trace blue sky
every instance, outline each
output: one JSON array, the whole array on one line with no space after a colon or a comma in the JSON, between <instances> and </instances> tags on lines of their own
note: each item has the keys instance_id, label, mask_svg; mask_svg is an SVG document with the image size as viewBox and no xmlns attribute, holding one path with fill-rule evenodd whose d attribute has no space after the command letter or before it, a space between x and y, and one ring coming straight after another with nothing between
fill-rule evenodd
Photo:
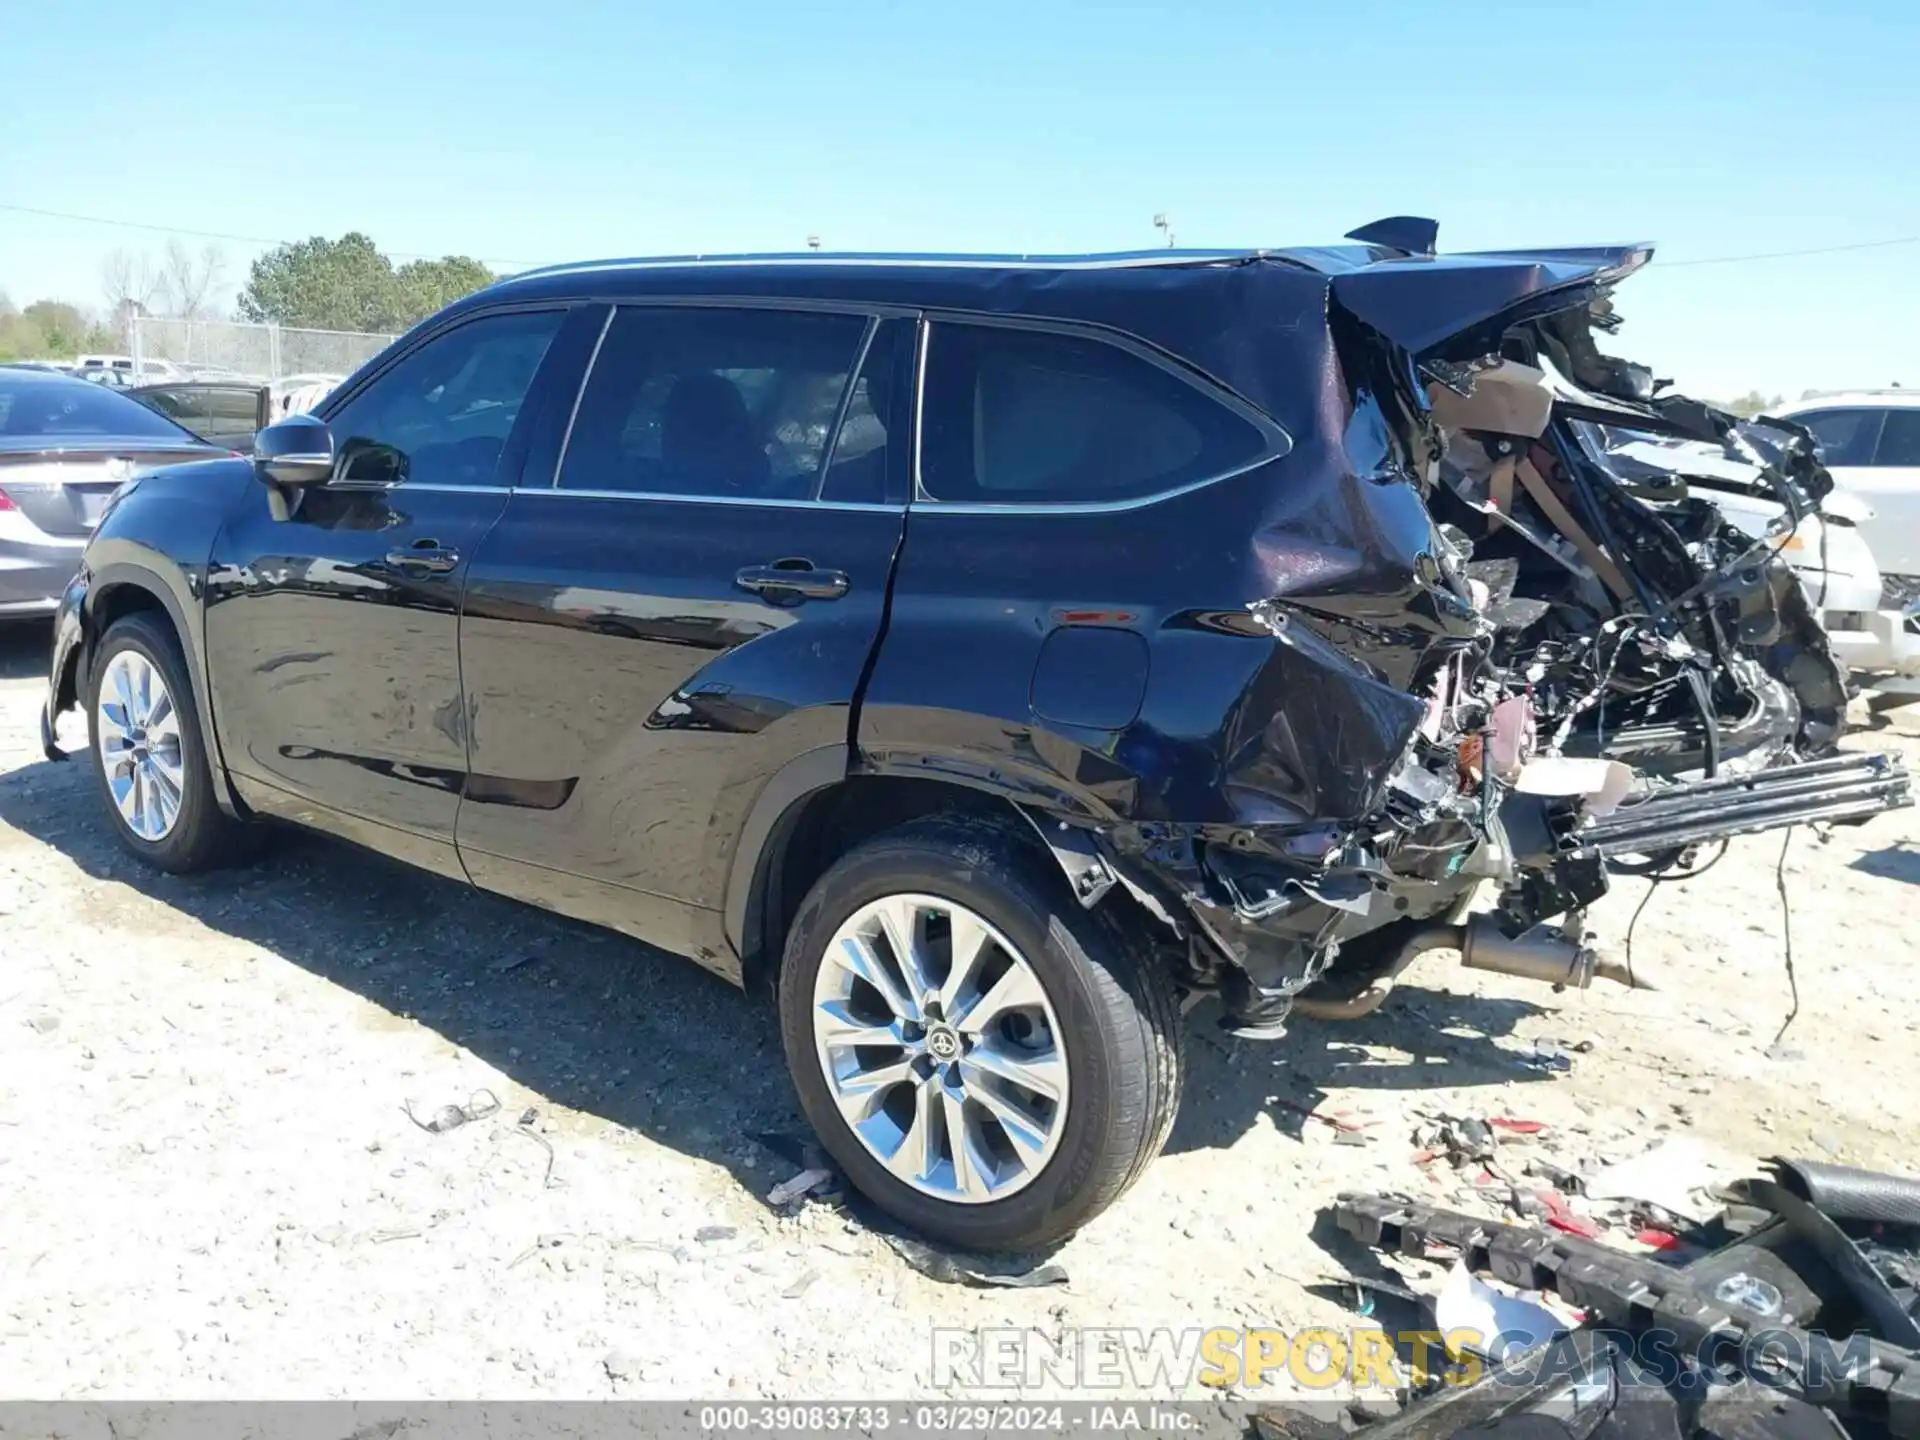
<instances>
[{"instance_id":1,"label":"blue sky","mask_svg":"<svg viewBox=\"0 0 1920 1440\"><path fill-rule=\"evenodd\" d=\"M616 254L799 247L814 232L832 249L1130 249L1157 243L1151 217L1167 211L1182 245L1319 243L1384 213L1437 216L1443 249L1651 239L1659 258L1618 296L1628 323L1614 347L1705 395L1920 381L1920 243L1732 265L1684 261L1920 236L1920 17L1902 0L1805 6L1771 3L1435 4L1430 0L1352 0L1306 7L1207 0L1181 5L770 3L420 3L52 5L7 0L8 82L0 91L0 203L277 239L364 229L388 252L473 253L500 266ZM99 304L101 259L115 247L158 250L165 236L0 211L0 287L18 304L46 295ZM231 281L260 247L227 243Z\"/></svg>"}]
</instances>

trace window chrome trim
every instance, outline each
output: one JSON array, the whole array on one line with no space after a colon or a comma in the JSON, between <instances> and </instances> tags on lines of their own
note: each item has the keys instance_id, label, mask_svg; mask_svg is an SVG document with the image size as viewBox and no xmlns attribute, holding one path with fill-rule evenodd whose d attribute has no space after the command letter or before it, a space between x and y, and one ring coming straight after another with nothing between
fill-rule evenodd
<instances>
[{"instance_id":1,"label":"window chrome trim","mask_svg":"<svg viewBox=\"0 0 1920 1440\"><path fill-rule=\"evenodd\" d=\"M623 294L596 290L565 302L570 305L585 303L600 304L629 309L674 309L753 310L775 313L840 314L865 317L871 319L912 318L920 313L917 306L895 302L773 294L764 295L717 293L656 293Z\"/></svg>"},{"instance_id":2,"label":"window chrome trim","mask_svg":"<svg viewBox=\"0 0 1920 1440\"><path fill-rule=\"evenodd\" d=\"M914 508L929 516L942 513L1007 515L1081 515L1125 512L1150 506L1243 476L1268 464L1287 452L1282 450L1264 454L1248 463L1230 470L1200 478L1176 487L1142 496L1109 501L1063 502L1023 502L945 501L915 496Z\"/></svg>"},{"instance_id":3,"label":"window chrome trim","mask_svg":"<svg viewBox=\"0 0 1920 1440\"><path fill-rule=\"evenodd\" d=\"M913 504L935 510L974 514L1090 514L1124 512L1151 505L1238 477L1288 455L1294 446L1292 436L1282 425L1223 384L1176 357L1125 332L1086 322L965 311L927 310L922 317L923 334L915 396ZM942 500L926 491L921 474L921 435L925 421L924 388L927 360L933 328L941 323L1060 335L1087 340L1123 351L1167 373L1202 396L1224 407L1257 430L1268 442L1259 454L1242 465L1145 495L1105 501L1029 501Z\"/></svg>"},{"instance_id":4,"label":"window chrome trim","mask_svg":"<svg viewBox=\"0 0 1920 1440\"><path fill-rule=\"evenodd\" d=\"M330 480L310 488L337 494L364 494L389 495L412 492L443 493L477 493L500 494L513 493L523 487L504 485L467 485L438 482L409 482L336 481Z\"/></svg>"},{"instance_id":5,"label":"window chrome trim","mask_svg":"<svg viewBox=\"0 0 1920 1440\"><path fill-rule=\"evenodd\" d=\"M517 487L513 493L520 495L601 500L624 500L738 507L746 506L785 509L831 510L901 514L906 507L902 504L743 496L688 495L665 492L627 491L538 487Z\"/></svg>"},{"instance_id":6,"label":"window chrome trim","mask_svg":"<svg viewBox=\"0 0 1920 1440\"><path fill-rule=\"evenodd\" d=\"M924 422L924 385L931 334L931 319L923 313L916 328L915 368L911 399L912 424L910 430L911 454L911 489L909 504L919 503L922 496L926 494L921 476Z\"/></svg>"}]
</instances>

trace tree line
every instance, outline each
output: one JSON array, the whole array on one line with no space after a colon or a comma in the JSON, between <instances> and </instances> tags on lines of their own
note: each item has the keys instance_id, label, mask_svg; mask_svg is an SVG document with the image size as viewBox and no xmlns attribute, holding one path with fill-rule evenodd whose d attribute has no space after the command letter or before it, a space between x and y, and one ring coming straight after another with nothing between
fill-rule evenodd
<instances>
[{"instance_id":1,"label":"tree line","mask_svg":"<svg viewBox=\"0 0 1920 1440\"><path fill-rule=\"evenodd\" d=\"M320 236L277 246L254 259L231 304L231 318L293 327L397 333L497 278L481 261L457 254L396 264L363 232L350 232L333 241ZM58 358L127 348L134 315L209 321L223 317L228 262L220 246L208 244L197 251L174 239L158 254L117 250L106 257L101 269L102 308L95 309L63 299L43 298L18 307L0 290L0 360Z\"/></svg>"}]
</instances>

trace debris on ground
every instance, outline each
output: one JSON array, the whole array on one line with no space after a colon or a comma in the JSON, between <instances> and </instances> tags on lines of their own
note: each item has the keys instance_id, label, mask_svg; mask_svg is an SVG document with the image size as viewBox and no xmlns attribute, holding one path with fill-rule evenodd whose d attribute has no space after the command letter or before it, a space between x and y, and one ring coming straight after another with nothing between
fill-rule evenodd
<instances>
[{"instance_id":1,"label":"debris on ground","mask_svg":"<svg viewBox=\"0 0 1920 1440\"><path fill-rule=\"evenodd\" d=\"M1343 1133L1358 1133L1364 1131L1366 1126L1338 1114L1329 1113L1283 1098L1276 1098L1273 1103L1281 1108L1328 1126Z\"/></svg>"},{"instance_id":2,"label":"debris on ground","mask_svg":"<svg viewBox=\"0 0 1920 1440\"><path fill-rule=\"evenodd\" d=\"M1563 1073L1572 1070L1573 1063L1570 1055L1559 1046L1543 1038L1535 1041L1531 1050L1520 1055L1521 1062L1530 1067L1551 1073Z\"/></svg>"},{"instance_id":3,"label":"debris on ground","mask_svg":"<svg viewBox=\"0 0 1920 1440\"><path fill-rule=\"evenodd\" d=\"M1702 1145L1687 1137L1674 1137L1654 1145L1637 1156L1599 1169L1586 1177L1584 1192L1591 1201L1609 1200L1650 1203L1673 1216L1697 1222L1705 1219L1714 1207L1699 1197L1715 1185L1717 1177Z\"/></svg>"},{"instance_id":4,"label":"debris on ground","mask_svg":"<svg viewBox=\"0 0 1920 1440\"><path fill-rule=\"evenodd\" d=\"M908 1264L923 1276L941 1283L966 1285L977 1288L1034 1288L1068 1283L1068 1274L1062 1266L1049 1262L1023 1268L1006 1257L967 1257L894 1233L882 1233L882 1239Z\"/></svg>"},{"instance_id":5,"label":"debris on ground","mask_svg":"<svg viewBox=\"0 0 1920 1440\"><path fill-rule=\"evenodd\" d=\"M836 1178L834 1172L827 1168L808 1168L774 1186L766 1195L767 1203L776 1208L783 1208L809 1196L828 1189Z\"/></svg>"},{"instance_id":6,"label":"debris on ground","mask_svg":"<svg viewBox=\"0 0 1920 1440\"><path fill-rule=\"evenodd\" d=\"M402 1110L416 1126L431 1133L438 1134L490 1117L501 1109L501 1103L490 1090L482 1089L474 1092L466 1105L448 1104L441 1107L427 1120L420 1119L409 1102L403 1104Z\"/></svg>"},{"instance_id":7,"label":"debris on ground","mask_svg":"<svg viewBox=\"0 0 1920 1440\"><path fill-rule=\"evenodd\" d=\"M556 1179L554 1173L556 1154L550 1141L533 1127L538 1117L537 1110L530 1107L521 1116L517 1125L506 1133L523 1137L540 1145L546 1155L546 1165L542 1182L542 1189L557 1189L561 1182Z\"/></svg>"},{"instance_id":8,"label":"debris on ground","mask_svg":"<svg viewBox=\"0 0 1920 1440\"><path fill-rule=\"evenodd\" d=\"M1059 1264L1038 1262L1031 1257L974 1254L935 1246L907 1233L901 1225L847 1185L815 1142L769 1131L752 1137L757 1143L789 1163L801 1165L801 1171L776 1187L764 1198L777 1212L807 1198L828 1199L844 1205L849 1216L865 1229L874 1233L916 1272L936 1282L982 1288L1029 1288L1069 1283L1067 1271Z\"/></svg>"},{"instance_id":9,"label":"debris on ground","mask_svg":"<svg viewBox=\"0 0 1920 1440\"><path fill-rule=\"evenodd\" d=\"M1627 1395L1668 1408L1641 1412L1627 1434L1742 1434L1761 1440L1835 1434L1920 1440L1920 1410L1913 1385L1920 1358L1920 1179L1777 1158L1766 1163L1771 1178L1748 1178L1727 1188L1736 1203L1699 1224L1679 1230L1643 1228L1631 1238L1666 1253L1650 1255L1432 1207L1392 1195L1343 1195L1331 1211L1340 1229L1363 1244L1418 1267L1444 1254L1452 1267L1434 1299L1434 1326L1456 1358L1468 1349L1497 1366L1467 1380L1428 1373L1397 1395L1388 1430L1395 1435L1447 1436L1509 1427L1483 1423L1494 1412L1516 1418L1514 1437L1592 1432L1545 1419L1548 1397L1565 1394L1568 1375L1606 1376L1601 1423ZM1686 1186L1687 1196L1664 1191L1667 1200L1690 1199L1699 1179L1699 1160L1683 1146L1664 1156L1657 1149L1619 1166L1640 1190L1646 1177ZM1837 1346L1843 1337L1870 1342L1871 1362L1844 1370L1781 1359ZM1675 1367L1650 1369L1635 1358L1650 1331ZM1710 1412L1731 1402L1746 1409L1738 1424ZM1353 1308L1364 1316L1372 1310L1356 1288Z\"/></svg>"},{"instance_id":10,"label":"debris on ground","mask_svg":"<svg viewBox=\"0 0 1920 1440\"><path fill-rule=\"evenodd\" d=\"M1570 1328L1559 1317L1535 1299L1498 1289L1478 1279L1463 1261L1456 1261L1434 1303L1435 1325L1458 1359L1457 1346L1464 1336L1479 1337L1474 1349L1484 1359L1502 1360L1511 1349L1530 1350Z\"/></svg>"}]
</instances>

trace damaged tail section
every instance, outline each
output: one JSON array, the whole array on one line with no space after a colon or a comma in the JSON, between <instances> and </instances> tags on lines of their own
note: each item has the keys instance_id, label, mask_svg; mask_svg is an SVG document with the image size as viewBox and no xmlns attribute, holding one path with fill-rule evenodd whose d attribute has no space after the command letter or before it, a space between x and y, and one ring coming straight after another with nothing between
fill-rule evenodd
<instances>
[{"instance_id":1,"label":"damaged tail section","mask_svg":"<svg viewBox=\"0 0 1920 1440\"><path fill-rule=\"evenodd\" d=\"M1467 965L1562 985L1636 978L1590 946L1582 911L1607 891L1610 864L1683 871L1695 846L1796 823L1855 823L1912 801L1906 771L1886 756L1832 757L1847 699L1844 679L1773 535L1754 542L1685 485L1684 467L1635 471L1617 458L1620 431L1715 445L1782 499L1788 527L1815 511L1831 484L1803 432L1749 423L1661 389L1647 368L1600 353L1593 331L1615 329L1611 287L1651 257L1648 247L1488 256L1441 287L1423 272L1421 249L1393 250L1391 237L1424 233L1397 222L1391 234L1362 231L1368 259L1330 282L1333 334L1344 386L1343 487L1332 500L1280 498L1251 542L1273 583L1270 596L1206 623L1270 644L1270 657L1244 693L1220 777L1232 814L1211 823L1123 823L1096 836L1101 857L1185 942L1189 984L1219 990L1236 1034L1278 1035L1292 1009L1330 1019L1370 1013L1413 959L1435 947L1461 950ZM1500 892L1491 914L1463 918L1482 881Z\"/></svg>"}]
</instances>

